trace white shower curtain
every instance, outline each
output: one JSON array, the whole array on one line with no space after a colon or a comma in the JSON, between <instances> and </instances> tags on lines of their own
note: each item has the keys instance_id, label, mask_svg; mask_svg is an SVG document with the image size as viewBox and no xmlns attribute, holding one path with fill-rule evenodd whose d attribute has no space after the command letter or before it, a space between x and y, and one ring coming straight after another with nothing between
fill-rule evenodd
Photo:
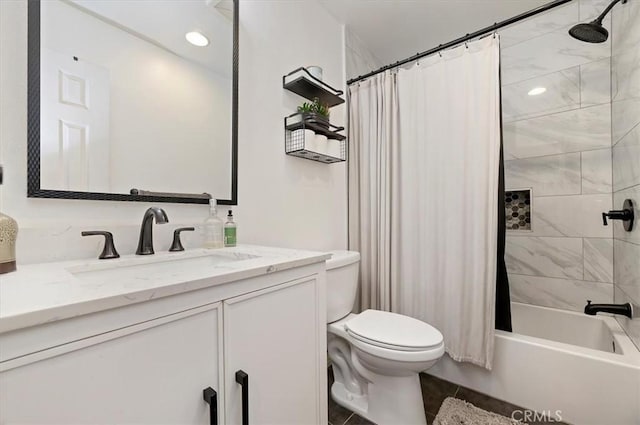
<instances>
[{"instance_id":1,"label":"white shower curtain","mask_svg":"<svg viewBox=\"0 0 640 425\"><path fill-rule=\"evenodd\" d=\"M360 295L360 306L362 310L369 308L391 311L391 230L392 182L398 179L392 179L392 172L397 172L397 168L392 166L391 159L397 157L398 125L398 114L396 76L388 72L377 75L359 84L349 86L350 112L349 139L353 141L350 146L349 157L349 248L361 252Z\"/></svg>"},{"instance_id":2,"label":"white shower curtain","mask_svg":"<svg viewBox=\"0 0 640 425\"><path fill-rule=\"evenodd\" d=\"M469 362L491 369L494 333L500 138L499 39L490 37L427 58L409 69L400 69L396 77L397 88L388 94L397 96L397 102L377 99L376 104L397 105L397 108L382 109L356 91L351 92L350 136L356 155L350 154L350 209L354 207L356 195L361 221L357 229L350 221L350 245L363 252L362 275L363 294L370 300L386 301L368 304L373 308L389 309L386 300L390 299L391 310L424 320L439 329L444 335L447 353L455 360ZM397 130L382 138L379 132L386 126L373 124L383 111L392 115L383 117L386 122L397 122ZM364 123L369 131L352 133ZM373 158L362 154L363 150L377 153ZM369 85L379 85L381 80L369 80ZM362 234L371 233L371 239L365 241ZM351 169L353 161L358 161L356 169ZM360 180L352 180L356 172ZM372 252L369 244L377 246ZM380 214L371 210L380 208Z\"/></svg>"},{"instance_id":3,"label":"white shower curtain","mask_svg":"<svg viewBox=\"0 0 640 425\"><path fill-rule=\"evenodd\" d=\"M447 353L455 360L470 362L490 369L493 355L497 242L497 207L500 143L499 46L497 38L490 37L431 57L409 70L400 70L398 74L398 89L400 116L400 193L394 209L399 215L397 264L392 275L398 289L394 305L396 311L419 318L435 326L444 334Z\"/></svg>"}]
</instances>

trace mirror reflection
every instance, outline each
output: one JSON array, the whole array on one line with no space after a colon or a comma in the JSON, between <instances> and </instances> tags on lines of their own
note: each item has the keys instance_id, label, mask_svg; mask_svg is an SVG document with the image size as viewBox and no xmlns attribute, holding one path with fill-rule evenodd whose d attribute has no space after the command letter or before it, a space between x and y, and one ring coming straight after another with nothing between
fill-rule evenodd
<instances>
[{"instance_id":1,"label":"mirror reflection","mask_svg":"<svg viewBox=\"0 0 640 425\"><path fill-rule=\"evenodd\" d=\"M41 189L128 194L133 189L161 192L208 193L219 199L231 199L233 4L232 0L168 0L150 1L74 0L41 1L40 61Z\"/></svg>"}]
</instances>

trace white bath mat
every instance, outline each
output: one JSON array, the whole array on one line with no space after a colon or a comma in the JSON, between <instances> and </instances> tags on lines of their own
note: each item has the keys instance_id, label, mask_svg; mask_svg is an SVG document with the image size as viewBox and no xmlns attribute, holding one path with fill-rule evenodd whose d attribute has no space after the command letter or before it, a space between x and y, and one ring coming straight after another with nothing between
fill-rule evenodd
<instances>
[{"instance_id":1,"label":"white bath mat","mask_svg":"<svg viewBox=\"0 0 640 425\"><path fill-rule=\"evenodd\" d=\"M432 425L523 425L527 424L493 413L488 412L462 400L448 396L442 404Z\"/></svg>"}]
</instances>

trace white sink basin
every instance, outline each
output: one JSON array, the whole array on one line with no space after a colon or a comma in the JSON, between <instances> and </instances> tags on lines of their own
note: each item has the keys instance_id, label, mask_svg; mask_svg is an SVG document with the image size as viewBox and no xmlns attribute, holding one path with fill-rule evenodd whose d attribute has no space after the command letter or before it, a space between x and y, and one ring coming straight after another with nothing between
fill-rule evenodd
<instances>
[{"instance_id":1,"label":"white sink basin","mask_svg":"<svg viewBox=\"0 0 640 425\"><path fill-rule=\"evenodd\" d=\"M135 280L144 280L211 267L219 266L258 257L253 255L234 252L211 252L203 250L202 251L173 254L166 254L110 260L70 267L66 269L77 278L85 282L94 283L101 283L116 279L120 281Z\"/></svg>"}]
</instances>

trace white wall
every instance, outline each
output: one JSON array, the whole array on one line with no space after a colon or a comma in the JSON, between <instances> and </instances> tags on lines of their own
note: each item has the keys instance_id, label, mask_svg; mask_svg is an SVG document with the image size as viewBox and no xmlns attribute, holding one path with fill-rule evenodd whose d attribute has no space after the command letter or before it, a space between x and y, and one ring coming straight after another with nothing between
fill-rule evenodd
<instances>
[{"instance_id":1,"label":"white wall","mask_svg":"<svg viewBox=\"0 0 640 425\"><path fill-rule=\"evenodd\" d=\"M360 38L347 28L345 31L346 61L345 66L347 79L351 79L370 72L379 68L387 64L385 64L371 52Z\"/></svg>"},{"instance_id":2,"label":"white wall","mask_svg":"<svg viewBox=\"0 0 640 425\"><path fill-rule=\"evenodd\" d=\"M334 87L339 88L345 85L342 27L315 0L259 1L240 2L241 31L240 44L240 176L239 181L241 209L238 216L243 227L239 237L248 233L256 243L271 245L294 246L322 249L346 247L346 163L327 165L285 155L283 121L305 99L282 89L282 76L300 66L318 65L323 67L324 80ZM338 125L344 125L345 107L341 105L332 109L331 120Z\"/></svg>"},{"instance_id":3,"label":"white wall","mask_svg":"<svg viewBox=\"0 0 640 425\"><path fill-rule=\"evenodd\" d=\"M282 75L301 65L322 65L326 81L337 87L344 86L344 60L342 27L313 0L268 2L256 0L240 2L240 102L239 161L239 205L233 208L238 222L240 242L323 250L346 247L346 164L326 165L284 155L283 117L293 112L302 99L282 89ZM99 242L94 238L80 238L81 229L100 228L114 231L120 254L131 254L135 249L138 228L143 211L150 205L141 203L73 200L34 199L26 198L27 76L26 54L27 48L26 0L0 2L0 161L5 167L4 186L0 186L0 210L16 218L21 228L18 240L18 263L79 257L94 257L99 251ZM206 217L207 207L195 205L162 204L172 223L156 228L156 250L169 248L170 231L176 224L198 224ZM338 125L344 122L344 106L333 109L332 118ZM185 247L195 246L198 238L185 235Z\"/></svg>"}]
</instances>

